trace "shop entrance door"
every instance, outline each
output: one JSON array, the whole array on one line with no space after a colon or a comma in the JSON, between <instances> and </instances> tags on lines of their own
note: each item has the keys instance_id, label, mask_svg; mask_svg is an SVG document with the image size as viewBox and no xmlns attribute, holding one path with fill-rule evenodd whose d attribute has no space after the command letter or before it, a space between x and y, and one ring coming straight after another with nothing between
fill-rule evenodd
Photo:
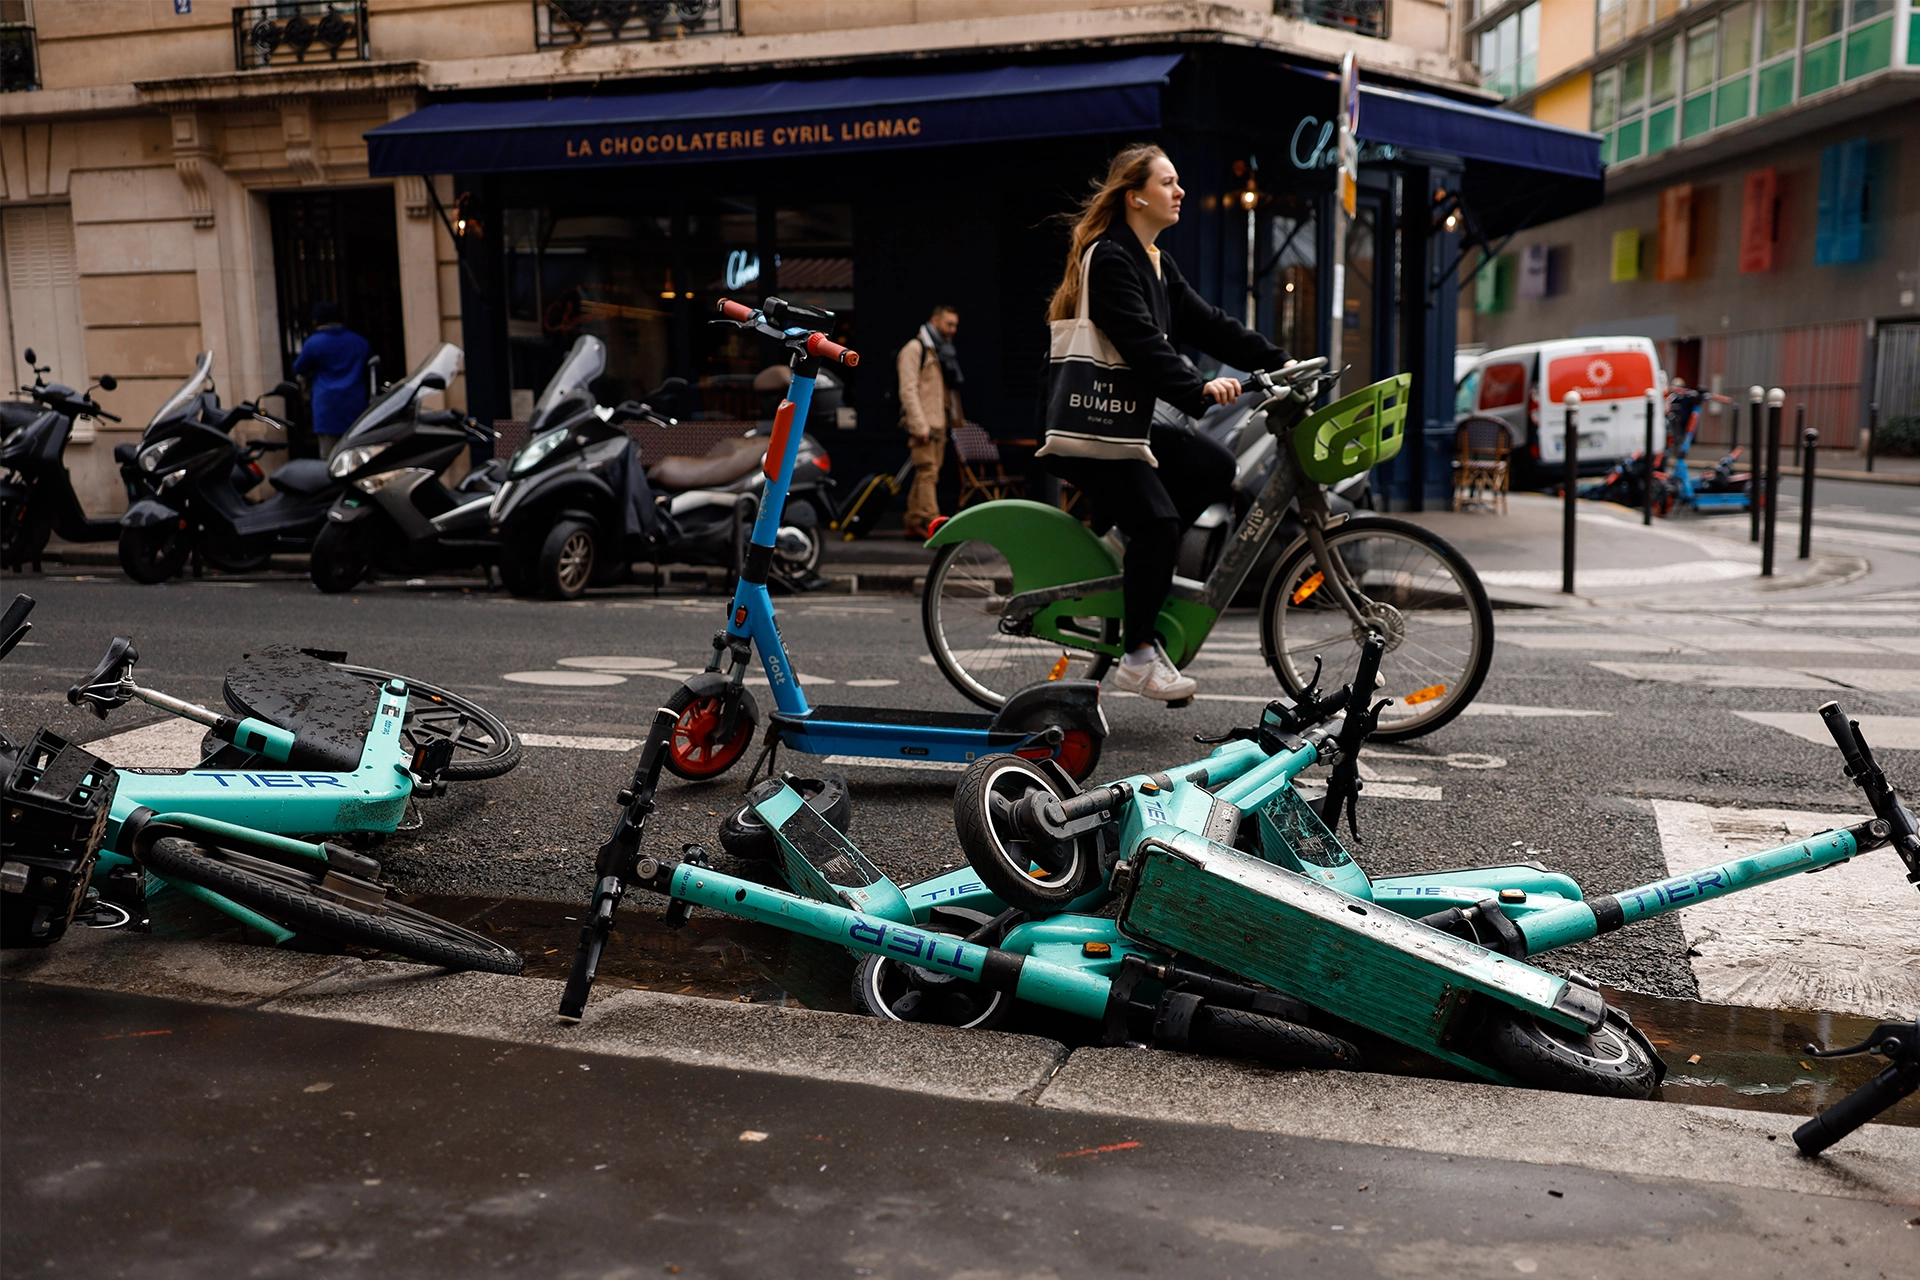
<instances>
[{"instance_id":1,"label":"shop entrance door","mask_svg":"<svg viewBox=\"0 0 1920 1280\"><path fill-rule=\"evenodd\" d=\"M311 312L316 301L334 301L341 307L347 326L366 338L379 362L377 377L382 383L399 379L407 370L399 275L397 234L393 188L279 192L269 194L283 377L290 379L301 345L312 331ZM296 414L296 437L290 441L292 456L316 456L305 405Z\"/></svg>"}]
</instances>

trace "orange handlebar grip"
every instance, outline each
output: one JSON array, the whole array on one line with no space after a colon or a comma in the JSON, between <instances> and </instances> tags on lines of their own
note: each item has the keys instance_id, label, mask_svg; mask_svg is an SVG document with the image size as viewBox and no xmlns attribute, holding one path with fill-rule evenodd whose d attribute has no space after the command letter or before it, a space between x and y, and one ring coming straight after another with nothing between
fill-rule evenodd
<instances>
[{"instance_id":1,"label":"orange handlebar grip","mask_svg":"<svg viewBox=\"0 0 1920 1280\"><path fill-rule=\"evenodd\" d=\"M724 298L719 300L718 307L722 314L731 319L744 322L752 319L754 315L753 309L743 304Z\"/></svg>"},{"instance_id":2,"label":"orange handlebar grip","mask_svg":"<svg viewBox=\"0 0 1920 1280\"><path fill-rule=\"evenodd\" d=\"M808 355L827 358L850 367L858 366L859 358L858 353L828 339L822 334L814 333L809 335L807 342Z\"/></svg>"}]
</instances>

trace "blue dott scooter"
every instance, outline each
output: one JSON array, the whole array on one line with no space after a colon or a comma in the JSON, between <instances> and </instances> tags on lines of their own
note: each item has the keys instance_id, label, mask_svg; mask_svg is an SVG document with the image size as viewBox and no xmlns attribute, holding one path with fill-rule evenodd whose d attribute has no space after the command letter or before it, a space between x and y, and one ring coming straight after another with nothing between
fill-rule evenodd
<instances>
[{"instance_id":1,"label":"blue dott scooter","mask_svg":"<svg viewBox=\"0 0 1920 1280\"><path fill-rule=\"evenodd\" d=\"M790 351L794 378L776 414L766 457L767 483L724 629L716 634L706 671L687 680L666 704L676 717L667 745L665 768L685 780L705 780L719 776L746 754L759 720L759 708L743 683L757 648L775 703L756 774L763 763L771 772L779 745L807 754L966 765L985 755L1007 752L1055 760L1078 780L1095 768L1108 730L1095 680L1039 681L1014 693L997 713L937 711L811 704L784 648L767 582L788 490L821 361L857 365L857 353L828 339L822 330L833 322L831 313L768 297L762 311L722 299L723 321L780 343Z\"/></svg>"},{"instance_id":2,"label":"blue dott scooter","mask_svg":"<svg viewBox=\"0 0 1920 1280\"><path fill-rule=\"evenodd\" d=\"M1732 468L1740 453L1737 444L1713 470L1702 475L1697 482L1690 474L1687 459L1695 439L1701 415L1708 402L1732 404L1728 398L1695 388L1676 388L1671 392L1668 424L1670 464L1668 470L1671 497L1666 505L1678 504L1692 507L1697 511L1746 511L1749 506L1750 483L1748 477L1734 477Z\"/></svg>"}]
</instances>

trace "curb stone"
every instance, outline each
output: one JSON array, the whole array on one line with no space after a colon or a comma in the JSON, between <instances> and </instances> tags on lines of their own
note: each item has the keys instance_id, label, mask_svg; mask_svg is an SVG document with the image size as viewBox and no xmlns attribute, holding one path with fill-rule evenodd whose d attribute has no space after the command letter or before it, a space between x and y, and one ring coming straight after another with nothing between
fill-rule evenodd
<instances>
[{"instance_id":1,"label":"curb stone","mask_svg":"<svg viewBox=\"0 0 1920 1280\"><path fill-rule=\"evenodd\" d=\"M82 932L45 951L11 951L0 957L0 978L595 1053L877 1086L962 1100L1016 1102L1065 1111L1192 1123L1448 1155L1483 1157L1885 1202L1920 1204L1920 1145L1911 1129L1870 1124L1818 1161L1798 1157L1789 1137L1799 1117L1660 1102L1636 1102L1519 1090L1484 1084L1355 1073L1279 1072L1239 1062L1130 1048L1073 1050L1040 1037L920 1026L775 1006L738 1004L629 989L599 994L578 1026L554 1018L561 982L445 971L421 965L293 954L223 943L170 941L139 934Z\"/></svg>"}]
</instances>

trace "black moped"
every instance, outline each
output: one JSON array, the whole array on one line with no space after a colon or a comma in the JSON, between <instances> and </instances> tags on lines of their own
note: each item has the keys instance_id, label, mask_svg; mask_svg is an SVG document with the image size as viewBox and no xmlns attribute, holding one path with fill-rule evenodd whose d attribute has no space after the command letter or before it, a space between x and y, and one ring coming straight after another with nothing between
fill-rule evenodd
<instances>
[{"instance_id":1,"label":"black moped","mask_svg":"<svg viewBox=\"0 0 1920 1280\"><path fill-rule=\"evenodd\" d=\"M93 386L83 393L65 385L44 380L51 366L39 366L33 347L22 352L35 377L32 385L19 388L29 400L0 402L0 566L13 571L29 565L38 573L45 547L53 534L75 543L114 541L119 535L119 518L89 519L76 495L63 455L77 421L88 417L118 422L120 418L104 410L91 397ZM94 385L111 392L118 383L107 373Z\"/></svg>"},{"instance_id":2,"label":"black moped","mask_svg":"<svg viewBox=\"0 0 1920 1280\"><path fill-rule=\"evenodd\" d=\"M267 478L258 463L268 453L287 449L284 441L237 442L230 433L245 421L257 421L284 431L289 425L249 401L223 409L212 380L213 351L200 354L195 369L149 421L137 445L121 445L114 451L134 501L119 522L119 554L124 571L137 582L156 585L179 574L191 557L196 575L204 564L225 572L244 572L264 566L273 553L305 550L312 540L337 489L324 461L292 458ZM266 394L285 398L300 394L297 385L282 381ZM254 502L248 492L265 477L275 493Z\"/></svg>"},{"instance_id":3,"label":"black moped","mask_svg":"<svg viewBox=\"0 0 1920 1280\"><path fill-rule=\"evenodd\" d=\"M476 468L450 488L440 474L474 443L491 444L492 436L467 415L453 410L428 410L418 407L418 394L443 388L459 369L461 351L444 343L431 358L379 401L395 407L376 420L370 411L352 427L333 459L333 475L346 482L313 543L309 564L312 580L323 593L350 591L377 568L402 574L497 564L500 546L490 527L488 511L504 465L496 460Z\"/></svg>"}]
</instances>

